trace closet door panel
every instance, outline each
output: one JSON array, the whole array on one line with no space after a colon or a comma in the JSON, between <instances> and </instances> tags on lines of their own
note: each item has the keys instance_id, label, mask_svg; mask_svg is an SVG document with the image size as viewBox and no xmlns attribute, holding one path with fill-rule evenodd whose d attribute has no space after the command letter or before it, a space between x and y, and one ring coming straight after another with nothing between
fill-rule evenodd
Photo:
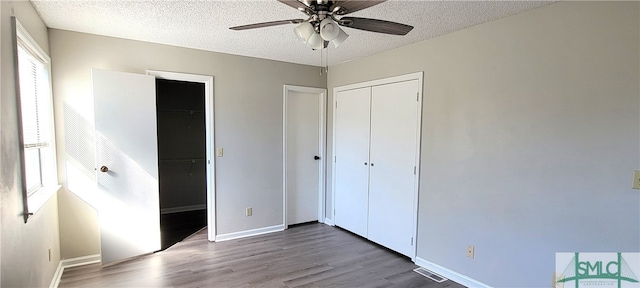
<instances>
[{"instance_id":1,"label":"closet door panel","mask_svg":"<svg viewBox=\"0 0 640 288\"><path fill-rule=\"evenodd\" d=\"M367 224L369 168L368 164L369 160L370 92L372 88L368 87L354 90L337 92L336 125L334 154L336 157L335 170L335 224L358 235L367 237Z\"/></svg>"},{"instance_id":2,"label":"closet door panel","mask_svg":"<svg viewBox=\"0 0 640 288\"><path fill-rule=\"evenodd\" d=\"M415 181L414 168L417 164L416 160L418 116L417 93L418 81L407 81L379 86L372 87L371 111L370 178L369 201L368 238L373 241L410 257L414 255L412 239L415 228L414 218Z\"/></svg>"}]
</instances>

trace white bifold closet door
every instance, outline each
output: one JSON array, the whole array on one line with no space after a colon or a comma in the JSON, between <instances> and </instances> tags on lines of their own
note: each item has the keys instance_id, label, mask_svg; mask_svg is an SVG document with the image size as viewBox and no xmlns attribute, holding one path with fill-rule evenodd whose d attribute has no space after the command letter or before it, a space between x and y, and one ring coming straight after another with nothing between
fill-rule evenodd
<instances>
[{"instance_id":1,"label":"white bifold closet door","mask_svg":"<svg viewBox=\"0 0 640 288\"><path fill-rule=\"evenodd\" d=\"M335 111L337 124L335 133L336 141L336 147L334 147L336 176L335 207L335 225L367 238L368 189L369 175L369 137L370 115L370 101L371 87L346 91L342 91L336 95L338 106Z\"/></svg>"},{"instance_id":2,"label":"white bifold closet door","mask_svg":"<svg viewBox=\"0 0 640 288\"><path fill-rule=\"evenodd\" d=\"M335 155L335 225L410 257L415 257L415 242L417 183L416 178L419 138L419 94L420 84L419 80L407 80L392 83L336 92Z\"/></svg>"},{"instance_id":3,"label":"white bifold closet door","mask_svg":"<svg viewBox=\"0 0 640 288\"><path fill-rule=\"evenodd\" d=\"M418 127L417 80L372 87L371 99L370 160L368 218L368 236L370 240L410 257L414 255L413 240L413 233L416 226L413 206L415 200L416 186L415 175Z\"/></svg>"}]
</instances>

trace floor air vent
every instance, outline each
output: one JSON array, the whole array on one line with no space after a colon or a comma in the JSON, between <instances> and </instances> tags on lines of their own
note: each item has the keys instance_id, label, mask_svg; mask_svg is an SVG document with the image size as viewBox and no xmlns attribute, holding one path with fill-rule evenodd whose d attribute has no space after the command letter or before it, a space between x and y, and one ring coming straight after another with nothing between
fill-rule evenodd
<instances>
[{"instance_id":1,"label":"floor air vent","mask_svg":"<svg viewBox=\"0 0 640 288\"><path fill-rule=\"evenodd\" d=\"M448 280L448 279L441 276L431 271L421 267L413 270L413 271L430 279L438 283L441 283Z\"/></svg>"}]
</instances>

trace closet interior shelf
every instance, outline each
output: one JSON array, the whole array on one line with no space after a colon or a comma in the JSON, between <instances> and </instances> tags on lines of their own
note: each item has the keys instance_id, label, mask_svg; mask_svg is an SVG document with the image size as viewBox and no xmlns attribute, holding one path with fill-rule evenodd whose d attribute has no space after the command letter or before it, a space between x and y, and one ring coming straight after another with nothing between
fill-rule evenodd
<instances>
[{"instance_id":1,"label":"closet interior shelf","mask_svg":"<svg viewBox=\"0 0 640 288\"><path fill-rule=\"evenodd\" d=\"M164 112L171 112L184 113L191 114L202 113L205 111L201 110L197 110L179 109L159 109L159 111Z\"/></svg>"},{"instance_id":2,"label":"closet interior shelf","mask_svg":"<svg viewBox=\"0 0 640 288\"><path fill-rule=\"evenodd\" d=\"M204 158L187 158L183 159L161 159L160 162L163 163L194 163L201 162L207 160Z\"/></svg>"}]
</instances>

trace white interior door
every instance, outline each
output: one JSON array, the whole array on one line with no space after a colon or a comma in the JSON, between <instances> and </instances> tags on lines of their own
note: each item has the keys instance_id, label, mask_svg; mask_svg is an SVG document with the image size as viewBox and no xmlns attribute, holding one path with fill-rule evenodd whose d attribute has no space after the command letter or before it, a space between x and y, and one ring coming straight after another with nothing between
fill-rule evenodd
<instances>
[{"instance_id":1,"label":"white interior door","mask_svg":"<svg viewBox=\"0 0 640 288\"><path fill-rule=\"evenodd\" d=\"M100 228L102 264L104 264L159 250L160 246L158 169L155 92L155 78L151 76L93 69L92 74L95 120L96 154L96 176L99 194L98 209Z\"/></svg>"},{"instance_id":2,"label":"white interior door","mask_svg":"<svg viewBox=\"0 0 640 288\"><path fill-rule=\"evenodd\" d=\"M335 96L337 100L335 129L335 142L334 153L336 157L334 166L335 172L335 225L367 238L367 228L369 168L369 143L370 109L370 99L371 87L366 87L358 89L338 92Z\"/></svg>"},{"instance_id":3,"label":"white interior door","mask_svg":"<svg viewBox=\"0 0 640 288\"><path fill-rule=\"evenodd\" d=\"M322 147L320 143L322 130L320 110L324 94L300 92L293 89L285 90L285 175L286 203L287 207L286 214L286 225L290 225L319 220L319 192L321 187Z\"/></svg>"},{"instance_id":4,"label":"white interior door","mask_svg":"<svg viewBox=\"0 0 640 288\"><path fill-rule=\"evenodd\" d=\"M418 80L409 81L372 87L371 121L370 172L368 238L373 241L410 257L414 256L413 240L414 226L414 202L416 190L415 172L417 147L418 107L417 95L418 91Z\"/></svg>"}]
</instances>

